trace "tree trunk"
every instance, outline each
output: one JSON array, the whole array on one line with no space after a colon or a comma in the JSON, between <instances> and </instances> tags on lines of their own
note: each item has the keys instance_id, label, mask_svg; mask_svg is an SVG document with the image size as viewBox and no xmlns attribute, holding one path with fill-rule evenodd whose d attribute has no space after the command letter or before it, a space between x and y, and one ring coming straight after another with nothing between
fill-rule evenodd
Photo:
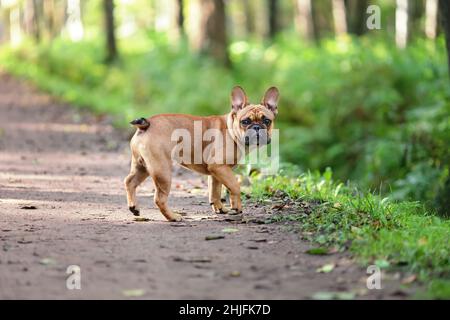
<instances>
[{"instance_id":1,"label":"tree trunk","mask_svg":"<svg viewBox=\"0 0 450 320\"><path fill-rule=\"evenodd\" d=\"M71 39L73 42L80 41L84 36L84 27L82 22L81 11L81 0L67 0L67 6L65 11L67 16L66 17L66 28Z\"/></svg>"},{"instance_id":2,"label":"tree trunk","mask_svg":"<svg viewBox=\"0 0 450 320\"><path fill-rule=\"evenodd\" d=\"M270 38L274 38L276 34L278 31L278 7L277 0L268 0L268 10L269 20L268 27L269 25L268 32Z\"/></svg>"},{"instance_id":3,"label":"tree trunk","mask_svg":"<svg viewBox=\"0 0 450 320\"><path fill-rule=\"evenodd\" d=\"M184 34L184 0L177 0L177 24L179 31L180 34Z\"/></svg>"},{"instance_id":4,"label":"tree trunk","mask_svg":"<svg viewBox=\"0 0 450 320\"><path fill-rule=\"evenodd\" d=\"M42 1L43 5L44 18L47 37L47 38L51 40L55 37L56 33L55 18L55 5L54 0L44 0L46 1Z\"/></svg>"},{"instance_id":5,"label":"tree trunk","mask_svg":"<svg viewBox=\"0 0 450 320\"><path fill-rule=\"evenodd\" d=\"M5 43L10 41L11 40L10 33L11 35L10 26L10 9L8 8L4 8L4 9L0 11L0 14L2 18L0 21L0 43Z\"/></svg>"},{"instance_id":6,"label":"tree trunk","mask_svg":"<svg viewBox=\"0 0 450 320\"><path fill-rule=\"evenodd\" d=\"M348 18L349 32L358 36L363 35L367 31L366 22L367 16L366 11L369 4L367 0L347 0L347 9L349 13Z\"/></svg>"},{"instance_id":7,"label":"tree trunk","mask_svg":"<svg viewBox=\"0 0 450 320\"><path fill-rule=\"evenodd\" d=\"M296 16L296 25L298 30L303 38L307 40L311 40L314 39L315 32L314 31L314 24L312 10L312 4L311 0L296 0L297 13Z\"/></svg>"},{"instance_id":8,"label":"tree trunk","mask_svg":"<svg viewBox=\"0 0 450 320\"><path fill-rule=\"evenodd\" d=\"M22 40L22 35L21 14L21 9L18 5L11 8L9 17L10 33L10 39L12 44L14 45L18 45Z\"/></svg>"},{"instance_id":9,"label":"tree trunk","mask_svg":"<svg viewBox=\"0 0 450 320\"><path fill-rule=\"evenodd\" d=\"M438 5L438 0L427 0L426 3L426 7L425 12L426 10L425 32L426 36L430 39L435 39L437 34L437 27Z\"/></svg>"},{"instance_id":10,"label":"tree trunk","mask_svg":"<svg viewBox=\"0 0 450 320\"><path fill-rule=\"evenodd\" d=\"M231 63L228 55L227 48L226 18L225 13L225 5L223 0L200 0L200 6L201 16L200 21L195 37L193 45L195 50L211 56L224 66L230 67Z\"/></svg>"},{"instance_id":11,"label":"tree trunk","mask_svg":"<svg viewBox=\"0 0 450 320\"><path fill-rule=\"evenodd\" d=\"M335 32L336 36L339 36L347 33L347 26L346 9L344 0L333 0L332 3L332 11L333 15Z\"/></svg>"},{"instance_id":12,"label":"tree trunk","mask_svg":"<svg viewBox=\"0 0 450 320\"><path fill-rule=\"evenodd\" d=\"M255 25L255 18L253 9L250 3L250 0L243 0L243 4L245 16L245 24L247 35L251 35L255 33L256 30Z\"/></svg>"},{"instance_id":13,"label":"tree trunk","mask_svg":"<svg viewBox=\"0 0 450 320\"><path fill-rule=\"evenodd\" d=\"M448 60L449 74L450 72L450 3L446 0L439 0L439 9L442 27L445 34L447 53Z\"/></svg>"},{"instance_id":14,"label":"tree trunk","mask_svg":"<svg viewBox=\"0 0 450 320\"><path fill-rule=\"evenodd\" d=\"M41 12L39 9L41 4L37 3L41 0L33 0L34 21L35 28L34 31L34 38L36 42L39 42L41 39L41 28L40 24L41 16Z\"/></svg>"},{"instance_id":15,"label":"tree trunk","mask_svg":"<svg viewBox=\"0 0 450 320\"><path fill-rule=\"evenodd\" d=\"M401 49L405 48L407 44L408 32L408 0L396 0L396 4L395 27L396 31L395 33L396 43L397 47Z\"/></svg>"},{"instance_id":16,"label":"tree trunk","mask_svg":"<svg viewBox=\"0 0 450 320\"><path fill-rule=\"evenodd\" d=\"M115 29L114 12L114 0L103 0L105 20L106 42L106 54L105 63L112 63L117 59L118 55L116 41Z\"/></svg>"}]
</instances>

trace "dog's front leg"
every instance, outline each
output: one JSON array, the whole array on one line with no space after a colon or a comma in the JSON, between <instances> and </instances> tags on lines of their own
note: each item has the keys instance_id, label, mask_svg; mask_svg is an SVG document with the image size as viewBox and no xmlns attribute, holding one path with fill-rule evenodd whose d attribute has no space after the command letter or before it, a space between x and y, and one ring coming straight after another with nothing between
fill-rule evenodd
<instances>
[{"instance_id":1,"label":"dog's front leg","mask_svg":"<svg viewBox=\"0 0 450 320\"><path fill-rule=\"evenodd\" d=\"M223 204L221 200L222 183L214 177L212 176L208 176L208 181L209 199L210 205L211 205L214 212L218 214L222 214L228 212L228 210Z\"/></svg>"},{"instance_id":2,"label":"dog's front leg","mask_svg":"<svg viewBox=\"0 0 450 320\"><path fill-rule=\"evenodd\" d=\"M233 172L230 166L224 165L212 165L208 167L208 168L212 176L216 179L227 188L230 192L230 197L231 209L238 213L242 213L242 206L240 196L240 185ZM220 202L220 195L219 200Z\"/></svg>"}]
</instances>

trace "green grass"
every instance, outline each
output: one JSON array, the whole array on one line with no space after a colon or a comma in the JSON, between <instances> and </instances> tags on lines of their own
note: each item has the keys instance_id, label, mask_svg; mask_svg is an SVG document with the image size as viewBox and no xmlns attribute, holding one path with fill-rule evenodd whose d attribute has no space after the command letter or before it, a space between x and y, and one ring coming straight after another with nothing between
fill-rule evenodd
<instances>
[{"instance_id":1,"label":"green grass","mask_svg":"<svg viewBox=\"0 0 450 320\"><path fill-rule=\"evenodd\" d=\"M320 247L337 247L343 250L348 247L363 265L376 264L391 269L415 274L426 289L426 293L421 293L421 297L450 299L450 221L437 217L418 202L399 202L371 193L360 191L354 187L333 181L331 170L327 170L322 174L316 173L298 174L280 171L280 175L269 177L253 177L251 194L254 199L260 201L277 198L289 199L299 203L310 204L311 212L299 209L294 213L276 214L271 218L271 222L284 221L297 221L299 230Z\"/></svg>"}]
</instances>

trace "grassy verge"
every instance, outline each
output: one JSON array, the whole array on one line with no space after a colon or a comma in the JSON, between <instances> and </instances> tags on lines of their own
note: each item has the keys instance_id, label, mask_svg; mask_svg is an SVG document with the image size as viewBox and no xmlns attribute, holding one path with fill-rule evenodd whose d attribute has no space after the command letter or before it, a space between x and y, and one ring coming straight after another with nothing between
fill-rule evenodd
<instances>
[{"instance_id":1,"label":"grassy verge","mask_svg":"<svg viewBox=\"0 0 450 320\"><path fill-rule=\"evenodd\" d=\"M269 222L280 221L298 221L298 227L305 237L326 250L331 247L336 247L341 250L349 249L363 265L376 264L381 268L414 274L426 288L426 292L419 295L420 297L450 299L450 221L440 218L429 212L419 202L398 202L367 192L362 192L351 186L333 181L330 169L321 174L315 173L302 174L282 173L277 176L262 178L254 177L251 191L252 197L258 201L278 199L302 203L297 212L286 214L280 213L273 216Z\"/></svg>"}]
</instances>

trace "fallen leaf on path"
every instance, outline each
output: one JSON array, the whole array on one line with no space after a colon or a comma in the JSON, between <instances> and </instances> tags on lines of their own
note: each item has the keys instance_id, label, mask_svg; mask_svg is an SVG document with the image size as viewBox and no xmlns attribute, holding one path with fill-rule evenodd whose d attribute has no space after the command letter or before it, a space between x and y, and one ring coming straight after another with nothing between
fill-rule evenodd
<instances>
[{"instance_id":1,"label":"fallen leaf on path","mask_svg":"<svg viewBox=\"0 0 450 320\"><path fill-rule=\"evenodd\" d=\"M181 223L171 223L170 226L175 227L190 227L194 226L193 224Z\"/></svg>"},{"instance_id":2,"label":"fallen leaf on path","mask_svg":"<svg viewBox=\"0 0 450 320\"><path fill-rule=\"evenodd\" d=\"M238 277L242 274L238 271L232 271L230 274L230 276L234 277Z\"/></svg>"},{"instance_id":3,"label":"fallen leaf on path","mask_svg":"<svg viewBox=\"0 0 450 320\"><path fill-rule=\"evenodd\" d=\"M223 231L221 232L228 233L232 233L240 231L238 230L240 229L232 228L225 228L221 230Z\"/></svg>"},{"instance_id":4,"label":"fallen leaf on path","mask_svg":"<svg viewBox=\"0 0 450 320\"><path fill-rule=\"evenodd\" d=\"M392 294L392 295L402 297L407 297L409 295L408 292L407 292L403 290L399 289L395 291Z\"/></svg>"},{"instance_id":5,"label":"fallen leaf on path","mask_svg":"<svg viewBox=\"0 0 450 320\"><path fill-rule=\"evenodd\" d=\"M124 296L129 297L140 297L142 296L147 292L143 289L130 289L128 290L123 290L122 293Z\"/></svg>"},{"instance_id":6,"label":"fallen leaf on path","mask_svg":"<svg viewBox=\"0 0 450 320\"><path fill-rule=\"evenodd\" d=\"M417 278L417 276L413 274L414 275L411 275L405 278L400 282L403 284L410 284L414 282Z\"/></svg>"},{"instance_id":7,"label":"fallen leaf on path","mask_svg":"<svg viewBox=\"0 0 450 320\"><path fill-rule=\"evenodd\" d=\"M212 262L212 259L207 257L201 257L187 258L179 257L175 257L172 259L176 262L181 262L198 263L208 263Z\"/></svg>"},{"instance_id":8,"label":"fallen leaf on path","mask_svg":"<svg viewBox=\"0 0 450 320\"><path fill-rule=\"evenodd\" d=\"M243 219L242 215L233 215L226 217L224 220L228 222L239 222L243 220Z\"/></svg>"},{"instance_id":9,"label":"fallen leaf on path","mask_svg":"<svg viewBox=\"0 0 450 320\"><path fill-rule=\"evenodd\" d=\"M261 238L257 239L251 239L250 241L261 243L262 242L267 242L267 239L265 238Z\"/></svg>"},{"instance_id":10,"label":"fallen leaf on path","mask_svg":"<svg viewBox=\"0 0 450 320\"><path fill-rule=\"evenodd\" d=\"M43 265L53 265L57 262L54 259L50 258L45 258L41 259L39 263Z\"/></svg>"},{"instance_id":11,"label":"fallen leaf on path","mask_svg":"<svg viewBox=\"0 0 450 320\"><path fill-rule=\"evenodd\" d=\"M312 299L317 300L332 300L334 297L334 292L316 292L316 293L312 295Z\"/></svg>"},{"instance_id":12,"label":"fallen leaf on path","mask_svg":"<svg viewBox=\"0 0 450 320\"><path fill-rule=\"evenodd\" d=\"M31 206L23 206L19 209L31 210L33 210L37 209L37 207L33 205L29 205Z\"/></svg>"},{"instance_id":13,"label":"fallen leaf on path","mask_svg":"<svg viewBox=\"0 0 450 320\"><path fill-rule=\"evenodd\" d=\"M279 211L283 209L287 204L286 203L283 203L279 204L275 204L271 206L272 211L273 210L277 210Z\"/></svg>"},{"instance_id":14,"label":"fallen leaf on path","mask_svg":"<svg viewBox=\"0 0 450 320\"><path fill-rule=\"evenodd\" d=\"M336 295L336 299L341 300L352 300L354 299L356 294L353 292L337 292Z\"/></svg>"},{"instance_id":15,"label":"fallen leaf on path","mask_svg":"<svg viewBox=\"0 0 450 320\"><path fill-rule=\"evenodd\" d=\"M319 248L313 248L306 251L307 254L314 255L327 255L329 252L327 248L321 247L317 247Z\"/></svg>"},{"instance_id":16,"label":"fallen leaf on path","mask_svg":"<svg viewBox=\"0 0 450 320\"><path fill-rule=\"evenodd\" d=\"M211 236L207 236L206 235L205 240L209 241L210 240L216 240L223 239L226 237L219 235L209 235Z\"/></svg>"},{"instance_id":17,"label":"fallen leaf on path","mask_svg":"<svg viewBox=\"0 0 450 320\"><path fill-rule=\"evenodd\" d=\"M32 241L20 240L16 242L20 243L18 244L28 244L32 243Z\"/></svg>"},{"instance_id":18,"label":"fallen leaf on path","mask_svg":"<svg viewBox=\"0 0 450 320\"><path fill-rule=\"evenodd\" d=\"M331 263L332 264L326 264L316 270L316 272L321 273L327 273L331 272L335 268L335 264Z\"/></svg>"},{"instance_id":19,"label":"fallen leaf on path","mask_svg":"<svg viewBox=\"0 0 450 320\"><path fill-rule=\"evenodd\" d=\"M315 292L317 293L313 294L312 299L317 300L334 300L332 299L339 300L351 300L355 298L355 293L351 292Z\"/></svg>"}]
</instances>

